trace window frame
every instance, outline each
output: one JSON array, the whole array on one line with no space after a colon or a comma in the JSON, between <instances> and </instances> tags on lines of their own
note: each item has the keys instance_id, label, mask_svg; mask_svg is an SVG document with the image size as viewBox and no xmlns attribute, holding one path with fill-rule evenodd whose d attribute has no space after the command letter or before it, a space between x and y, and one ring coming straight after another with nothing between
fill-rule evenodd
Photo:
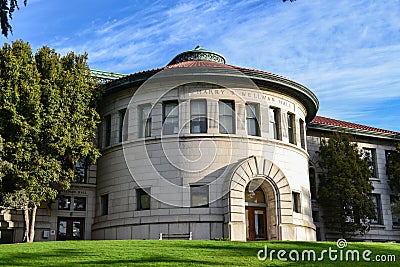
<instances>
[{"instance_id":1,"label":"window frame","mask_svg":"<svg viewBox=\"0 0 400 267\"><path fill-rule=\"evenodd\" d=\"M257 103L253 103L249 102L245 104L246 106L246 121L247 135L254 136L261 136L260 126L259 121L260 123L260 105ZM251 133L251 129L250 122L254 122L255 128L255 133ZM249 116L249 108L251 111L253 112L251 112L253 116ZM251 109L251 107L254 107L254 110Z\"/></svg>"},{"instance_id":2,"label":"window frame","mask_svg":"<svg viewBox=\"0 0 400 267\"><path fill-rule=\"evenodd\" d=\"M109 195L108 193L106 194L102 194L100 197L100 215L103 216L108 215L109 213Z\"/></svg>"},{"instance_id":3,"label":"window frame","mask_svg":"<svg viewBox=\"0 0 400 267\"><path fill-rule=\"evenodd\" d=\"M190 185L190 207L193 208L207 208L209 207L210 193L209 189L209 185L205 184L194 184ZM206 194L204 195L202 195L202 197L206 196L206 204L202 204L196 205L194 202L194 198L195 192L193 191L200 188L206 188ZM195 193L202 193L199 191Z\"/></svg>"},{"instance_id":4,"label":"window frame","mask_svg":"<svg viewBox=\"0 0 400 267\"><path fill-rule=\"evenodd\" d=\"M149 210L151 209L151 197L149 193L146 193L151 190L149 189L137 188L136 191L136 195L137 209L138 211ZM149 206L147 207L143 207L143 201L142 197L148 197L148 202Z\"/></svg>"},{"instance_id":5,"label":"window frame","mask_svg":"<svg viewBox=\"0 0 400 267\"><path fill-rule=\"evenodd\" d=\"M303 120L301 119L299 119L300 135L300 140L301 148L306 149L306 141L305 128L305 124Z\"/></svg>"},{"instance_id":6,"label":"window frame","mask_svg":"<svg viewBox=\"0 0 400 267\"><path fill-rule=\"evenodd\" d=\"M86 158L82 158L78 160L74 166L74 178L72 182L73 183L82 184L86 184L88 181L88 177L89 167L86 161L87 161ZM81 166L78 166L79 163L81 163ZM81 175L81 172L83 172L83 175ZM77 179L78 178L80 179Z\"/></svg>"},{"instance_id":7,"label":"window frame","mask_svg":"<svg viewBox=\"0 0 400 267\"><path fill-rule=\"evenodd\" d=\"M69 211L71 208L71 196L67 196L63 195L59 197L58 202L58 210L60 210ZM67 204L67 207L65 207L65 206L60 208L60 203L62 200L66 200L68 201L64 201L62 202Z\"/></svg>"},{"instance_id":8,"label":"window frame","mask_svg":"<svg viewBox=\"0 0 400 267\"><path fill-rule=\"evenodd\" d=\"M151 105L149 104L144 104L146 105L141 105L139 108L140 112L139 113L139 118L140 128L139 126L140 132L139 137L143 138L150 137L151 137L152 131L152 114ZM149 109L149 111L146 118L143 116L145 115L144 112L147 109Z\"/></svg>"},{"instance_id":9,"label":"window frame","mask_svg":"<svg viewBox=\"0 0 400 267\"><path fill-rule=\"evenodd\" d=\"M273 139L278 140L282 140L281 129L281 109L277 107L271 106L269 108L269 112L272 113L269 118L269 122L272 127ZM272 118L273 120L273 121L271 120Z\"/></svg>"},{"instance_id":10,"label":"window frame","mask_svg":"<svg viewBox=\"0 0 400 267\"><path fill-rule=\"evenodd\" d=\"M370 154L366 151L370 151L371 152L371 156L366 159L368 159L371 176L370 178L379 178L378 176L378 172L377 159L376 148L372 148L364 147L362 148L364 152L365 153ZM372 166L372 171L371 169Z\"/></svg>"},{"instance_id":11,"label":"window frame","mask_svg":"<svg viewBox=\"0 0 400 267\"><path fill-rule=\"evenodd\" d=\"M118 135L119 142L120 144L123 140L123 125L126 114L127 109L125 108L123 109L122 109L118 111L119 119L119 137Z\"/></svg>"},{"instance_id":12,"label":"window frame","mask_svg":"<svg viewBox=\"0 0 400 267\"><path fill-rule=\"evenodd\" d=\"M207 105L207 100L205 99L192 99L194 100L190 100L190 133L192 134L207 133L208 131L208 126ZM197 113L193 114L193 110L196 103L200 103L202 104L204 109L204 113ZM197 131L193 130L198 126L199 127L199 131Z\"/></svg>"},{"instance_id":13,"label":"window frame","mask_svg":"<svg viewBox=\"0 0 400 267\"><path fill-rule=\"evenodd\" d=\"M73 210L76 211L86 211L87 205L87 198L85 197L74 197L73 206ZM77 201L76 203L77 200L82 200L84 201L80 203L84 203L83 206L83 208L79 208L75 207L78 205L76 205Z\"/></svg>"},{"instance_id":14,"label":"window frame","mask_svg":"<svg viewBox=\"0 0 400 267\"><path fill-rule=\"evenodd\" d=\"M104 143L105 147L107 147L111 146L111 114L109 114L105 116L104 115L105 132L105 138Z\"/></svg>"},{"instance_id":15,"label":"window frame","mask_svg":"<svg viewBox=\"0 0 400 267\"><path fill-rule=\"evenodd\" d=\"M309 167L309 176L310 190L310 194L311 200L317 200L318 196L317 195L317 186L316 177L317 179L316 171L314 167ZM313 172L313 176L311 175Z\"/></svg>"},{"instance_id":16,"label":"window frame","mask_svg":"<svg viewBox=\"0 0 400 267\"><path fill-rule=\"evenodd\" d=\"M295 146L296 142L296 123L295 114L289 112L287 113L288 135L288 139L289 143L294 144Z\"/></svg>"},{"instance_id":17,"label":"window frame","mask_svg":"<svg viewBox=\"0 0 400 267\"><path fill-rule=\"evenodd\" d=\"M383 225L383 216L382 209L381 196L382 195L373 193L374 194L371 194L375 207L376 215L377 218L375 219L371 219L370 222L373 225ZM374 201L375 200L377 201Z\"/></svg>"},{"instance_id":18,"label":"window frame","mask_svg":"<svg viewBox=\"0 0 400 267\"><path fill-rule=\"evenodd\" d=\"M219 133L224 134L235 134L236 132L236 122L235 124L236 119L235 106L235 101L233 100L228 100L222 99L218 101L219 109ZM227 129L222 124L221 126L221 121L225 122L224 118L228 118L227 122L228 121L230 121L232 127L230 132L225 130ZM225 108L230 108L231 113L229 114L222 114L221 110L221 106Z\"/></svg>"},{"instance_id":19,"label":"window frame","mask_svg":"<svg viewBox=\"0 0 400 267\"><path fill-rule=\"evenodd\" d=\"M398 203L400 200L399 196L398 196L391 194L390 197L390 204L391 210L390 208L392 220L392 226L396 227L400 227L400 212L394 212L393 208L393 204L399 205L398 204ZM397 219L396 221L393 219Z\"/></svg>"},{"instance_id":20,"label":"window frame","mask_svg":"<svg viewBox=\"0 0 400 267\"><path fill-rule=\"evenodd\" d=\"M292 191L293 208L293 212L300 213L301 213L301 196L300 192Z\"/></svg>"},{"instance_id":21,"label":"window frame","mask_svg":"<svg viewBox=\"0 0 400 267\"><path fill-rule=\"evenodd\" d=\"M169 100L167 101L163 101L162 104L162 112L163 116L162 125L162 133L165 135L169 135L178 134L179 132L179 104L178 100ZM178 109L177 111L177 115L171 116L171 112L167 114L166 113L166 109L167 105L171 105L172 104L175 106L170 110ZM176 122L174 121L171 123L172 127L172 131L170 132L168 131L167 133L166 129L168 129L164 126L166 125L168 120L176 120ZM175 126L178 128L177 132L175 132Z\"/></svg>"}]
</instances>

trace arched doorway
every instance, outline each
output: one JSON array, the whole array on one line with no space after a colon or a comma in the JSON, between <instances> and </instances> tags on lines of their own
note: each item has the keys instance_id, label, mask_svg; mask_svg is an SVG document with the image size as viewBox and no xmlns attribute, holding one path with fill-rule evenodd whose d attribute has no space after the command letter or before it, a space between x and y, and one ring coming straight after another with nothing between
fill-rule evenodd
<instances>
[{"instance_id":1,"label":"arched doorway","mask_svg":"<svg viewBox=\"0 0 400 267\"><path fill-rule=\"evenodd\" d=\"M225 223L227 236L232 240L237 241L256 240L260 239L277 240L286 239L287 228L290 227L293 221L292 214L292 206L291 191L287 180L281 169L266 158L252 156L239 162L232 168L232 172L227 176L225 184L228 188L224 189L230 194L227 194L224 203L225 207ZM254 232L256 224L255 221L262 222L262 213L265 218L264 222L265 228L265 237L254 235L250 236L251 227L254 225ZM246 201L246 191L251 191L263 193L264 199L263 203L257 200L258 204L254 201ZM249 227L249 235L247 238L247 224ZM263 209L256 209L257 205ZM250 223L254 218L254 224ZM257 191L258 188L263 191ZM254 217L250 218L249 214ZM246 219L246 212L248 217Z\"/></svg>"},{"instance_id":2,"label":"arched doorway","mask_svg":"<svg viewBox=\"0 0 400 267\"><path fill-rule=\"evenodd\" d=\"M257 240L263 240L268 239L267 230L267 208L266 200L264 192L260 186L254 190L249 184L246 188L245 193L245 209L246 231L246 240L252 241Z\"/></svg>"}]
</instances>

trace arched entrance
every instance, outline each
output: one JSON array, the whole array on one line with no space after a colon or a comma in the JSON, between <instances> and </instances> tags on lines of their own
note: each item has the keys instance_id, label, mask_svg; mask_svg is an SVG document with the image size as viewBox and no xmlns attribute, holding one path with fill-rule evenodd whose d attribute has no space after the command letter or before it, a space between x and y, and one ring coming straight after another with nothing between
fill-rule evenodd
<instances>
[{"instance_id":1,"label":"arched entrance","mask_svg":"<svg viewBox=\"0 0 400 267\"><path fill-rule=\"evenodd\" d=\"M275 240L290 239L285 237L287 227L293 224L292 209L293 206L291 192L288 181L282 171L274 164L265 158L252 156L239 162L232 170L231 174L227 176L225 183L227 192L229 192L224 199L225 207L225 230L228 236L231 240L240 241L264 239ZM246 201L246 193L252 191L260 197L262 191L264 196L264 202ZM265 234L262 238L260 226L263 221ZM256 231L256 219L258 222L258 237ZM264 215L265 219L261 219Z\"/></svg>"},{"instance_id":2,"label":"arched entrance","mask_svg":"<svg viewBox=\"0 0 400 267\"><path fill-rule=\"evenodd\" d=\"M256 240L261 240L268 239L267 232L267 207L265 195L263 189L259 187L255 189L250 187L250 183L246 188L245 193L245 207L246 229L246 239L251 241Z\"/></svg>"}]
</instances>

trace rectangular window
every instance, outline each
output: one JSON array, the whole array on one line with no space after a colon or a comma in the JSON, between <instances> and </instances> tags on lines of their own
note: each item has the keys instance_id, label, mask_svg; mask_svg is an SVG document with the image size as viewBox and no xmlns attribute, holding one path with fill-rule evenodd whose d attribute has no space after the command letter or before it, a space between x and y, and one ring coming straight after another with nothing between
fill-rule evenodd
<instances>
[{"instance_id":1,"label":"rectangular window","mask_svg":"<svg viewBox=\"0 0 400 267\"><path fill-rule=\"evenodd\" d=\"M315 169L311 167L310 169L309 167L309 178L310 188L311 198L312 200L316 200L317 198L317 191L316 178L316 174Z\"/></svg>"},{"instance_id":2,"label":"rectangular window","mask_svg":"<svg viewBox=\"0 0 400 267\"><path fill-rule=\"evenodd\" d=\"M386 174L388 174L388 165L393 163L393 158L391 157L391 153L396 153L396 151L389 150L385 150L385 155L386 165L385 163L386 169Z\"/></svg>"},{"instance_id":3,"label":"rectangular window","mask_svg":"<svg viewBox=\"0 0 400 267\"><path fill-rule=\"evenodd\" d=\"M294 144L296 144L295 135L295 115L290 113L287 114L288 128L288 133L289 143Z\"/></svg>"},{"instance_id":4,"label":"rectangular window","mask_svg":"<svg viewBox=\"0 0 400 267\"><path fill-rule=\"evenodd\" d=\"M292 192L293 204L293 211L297 213L301 213L301 204L300 193L296 192Z\"/></svg>"},{"instance_id":5,"label":"rectangular window","mask_svg":"<svg viewBox=\"0 0 400 267\"><path fill-rule=\"evenodd\" d=\"M105 147L110 146L111 144L111 115L108 115L104 117L105 131Z\"/></svg>"},{"instance_id":6,"label":"rectangular window","mask_svg":"<svg viewBox=\"0 0 400 267\"><path fill-rule=\"evenodd\" d=\"M71 202L71 197L69 196L60 196L59 200L58 201L58 210L70 210Z\"/></svg>"},{"instance_id":7,"label":"rectangular window","mask_svg":"<svg viewBox=\"0 0 400 267\"><path fill-rule=\"evenodd\" d=\"M85 157L80 159L80 161L79 159L75 165L74 171L75 175L73 181L73 183L86 183L87 181L88 166L87 166Z\"/></svg>"},{"instance_id":8,"label":"rectangular window","mask_svg":"<svg viewBox=\"0 0 400 267\"><path fill-rule=\"evenodd\" d=\"M178 101L166 101L168 102L163 102L163 134L177 134L179 130L179 112Z\"/></svg>"},{"instance_id":9,"label":"rectangular window","mask_svg":"<svg viewBox=\"0 0 400 267\"><path fill-rule=\"evenodd\" d=\"M374 203L375 207L376 217L376 219L371 220L371 224L375 224L382 225L383 223L382 216L381 199L379 194L372 194L372 199Z\"/></svg>"},{"instance_id":10,"label":"rectangular window","mask_svg":"<svg viewBox=\"0 0 400 267\"><path fill-rule=\"evenodd\" d=\"M140 109L140 137L150 137L151 135L152 119L151 110L151 106L149 105L145 105L147 106L142 106Z\"/></svg>"},{"instance_id":11,"label":"rectangular window","mask_svg":"<svg viewBox=\"0 0 400 267\"><path fill-rule=\"evenodd\" d=\"M234 134L235 132L235 110L234 101L226 100L220 100L219 103L219 132L223 134Z\"/></svg>"},{"instance_id":12,"label":"rectangular window","mask_svg":"<svg viewBox=\"0 0 400 267\"><path fill-rule=\"evenodd\" d=\"M271 129L273 134L273 138L277 140L281 140L281 136L280 115L280 109L278 108L270 107L270 129Z\"/></svg>"},{"instance_id":13,"label":"rectangular window","mask_svg":"<svg viewBox=\"0 0 400 267\"><path fill-rule=\"evenodd\" d=\"M378 178L377 170L376 157L376 149L370 148L363 148L363 149L365 153L369 163L369 167L371 175L371 177L376 178Z\"/></svg>"},{"instance_id":14,"label":"rectangular window","mask_svg":"<svg viewBox=\"0 0 400 267\"><path fill-rule=\"evenodd\" d=\"M209 186L207 185L191 185L190 187L191 203L191 207L208 207L209 205Z\"/></svg>"},{"instance_id":15,"label":"rectangular window","mask_svg":"<svg viewBox=\"0 0 400 267\"><path fill-rule=\"evenodd\" d=\"M123 127L125 116L127 109L121 109L123 110L119 110L119 142L122 142L123 140ZM127 126L128 125L124 126L127 127Z\"/></svg>"},{"instance_id":16,"label":"rectangular window","mask_svg":"<svg viewBox=\"0 0 400 267\"><path fill-rule=\"evenodd\" d=\"M394 195L390 195L390 199L392 218L392 225L395 226L400 226L400 214L399 201L399 197Z\"/></svg>"},{"instance_id":17,"label":"rectangular window","mask_svg":"<svg viewBox=\"0 0 400 267\"><path fill-rule=\"evenodd\" d=\"M74 206L74 211L86 211L86 198L84 197L74 197L74 201L73 208Z\"/></svg>"},{"instance_id":18,"label":"rectangular window","mask_svg":"<svg viewBox=\"0 0 400 267\"><path fill-rule=\"evenodd\" d=\"M300 138L301 146L304 150L305 148L305 128L304 128L305 126L304 121L301 119L299 119L300 134Z\"/></svg>"},{"instance_id":19,"label":"rectangular window","mask_svg":"<svg viewBox=\"0 0 400 267\"><path fill-rule=\"evenodd\" d=\"M108 215L108 208L109 204L108 206L109 199L108 194L103 194L105 195L101 195L101 215Z\"/></svg>"},{"instance_id":20,"label":"rectangular window","mask_svg":"<svg viewBox=\"0 0 400 267\"><path fill-rule=\"evenodd\" d=\"M207 133L207 101L205 100L193 100L190 102L191 122L190 120L191 133Z\"/></svg>"},{"instance_id":21,"label":"rectangular window","mask_svg":"<svg viewBox=\"0 0 400 267\"><path fill-rule=\"evenodd\" d=\"M247 103L246 104L246 115L247 131L248 135L255 136L260 136L259 117L259 109L257 104Z\"/></svg>"},{"instance_id":22,"label":"rectangular window","mask_svg":"<svg viewBox=\"0 0 400 267\"><path fill-rule=\"evenodd\" d=\"M137 210L149 210L150 208L151 197L150 196L144 189L136 189L137 203ZM147 191L149 190L148 188Z\"/></svg>"}]
</instances>

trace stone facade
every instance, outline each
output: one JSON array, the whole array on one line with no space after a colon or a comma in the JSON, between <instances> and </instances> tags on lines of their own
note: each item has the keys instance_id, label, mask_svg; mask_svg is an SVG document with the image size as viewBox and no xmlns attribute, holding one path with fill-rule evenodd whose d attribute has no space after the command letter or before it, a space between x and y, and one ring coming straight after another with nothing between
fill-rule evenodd
<instances>
[{"instance_id":1,"label":"stone facade","mask_svg":"<svg viewBox=\"0 0 400 267\"><path fill-rule=\"evenodd\" d=\"M274 240L326 240L335 237L322 226L320 211L310 192L309 165L315 169L315 154L325 130L312 123L319 106L316 96L307 88L286 78L266 72L227 65L222 55L199 48L178 54L166 67L125 76L94 71L105 85L105 94L99 111L103 119L98 131L98 144L103 156L86 173L84 183L75 183L69 191L60 192L60 199L39 209L36 236L37 241L72 239L158 239L161 233L166 236L173 234L191 234L193 239L225 238L238 241L269 239ZM397 137L393 134L386 138L360 135L360 147L376 148L377 170L378 176L374 180L374 186L382 204L382 220L364 238L368 240L399 240L399 233L392 224L389 200L390 193L384 168L384 151L391 149ZM3 242L21 242L23 230L22 215L17 212L2 211L1 230Z\"/></svg>"},{"instance_id":2,"label":"stone facade","mask_svg":"<svg viewBox=\"0 0 400 267\"><path fill-rule=\"evenodd\" d=\"M370 179L374 188L373 193L377 200L377 207L378 219L372 222L370 229L364 236L357 235L351 238L357 241L400 241L400 235L399 214L392 214L391 201L396 194L390 189L386 172L386 153L394 149L396 143L400 139L399 133L387 133L383 134L375 129L367 131L354 128L345 128L336 126L332 126L328 128L324 125L319 123L313 123L308 125L307 136L308 151L310 156L310 173L315 173L311 179L315 177L315 185L318 186L318 176L321 172L318 168L318 155L315 153L318 149L322 138L329 138L329 135L336 131L339 132L345 131L354 136L360 150L364 149L372 151L373 173ZM317 227L317 238L320 240L336 240L339 238L338 234L332 232L323 225L323 211L319 206L315 199L312 200L314 221Z\"/></svg>"}]
</instances>

